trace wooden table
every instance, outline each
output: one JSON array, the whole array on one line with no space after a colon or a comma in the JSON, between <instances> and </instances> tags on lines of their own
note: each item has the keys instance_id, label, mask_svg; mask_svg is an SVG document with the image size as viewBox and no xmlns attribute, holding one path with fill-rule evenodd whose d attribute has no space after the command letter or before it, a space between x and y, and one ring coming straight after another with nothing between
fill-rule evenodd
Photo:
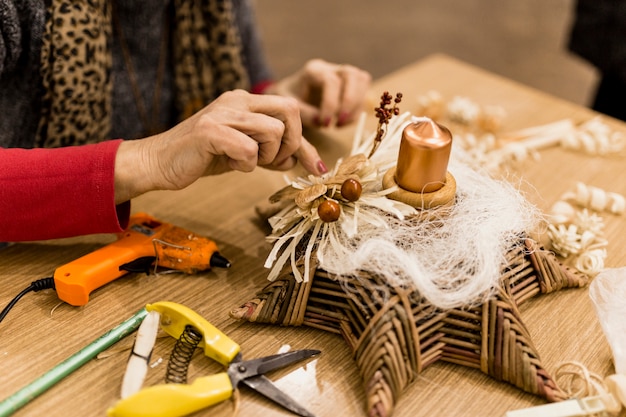
<instances>
[{"instance_id":1,"label":"wooden table","mask_svg":"<svg viewBox=\"0 0 626 417\"><path fill-rule=\"evenodd\" d=\"M243 302L265 285L267 272L262 266L271 246L263 240L269 229L259 221L254 208L284 184L283 173L258 170L252 174L233 173L201 180L182 192L153 192L133 201L133 212L144 211L160 219L213 238L234 266L188 277L180 274L129 275L94 292L88 305L78 308L59 303L53 291L26 294L0 326L0 398L7 397L142 308L147 303L168 299L191 307L241 344L244 356L250 358L276 353L281 347L322 349L322 355L302 366L275 373L270 377L317 416L365 415L365 396L359 374L348 347L341 337L311 328L287 328L238 322L229 318L228 311ZM447 56L435 55L402 69L374 83L371 94L375 99L385 90L404 93L402 111L415 109L417 96L433 88L448 98L458 95L469 97L483 105L501 105L507 112L504 130L512 130L569 118L577 122L592 118L592 112L465 64ZM522 306L521 311L546 368L552 372L560 361L576 360L603 376L614 372L610 352L588 296L588 289L573 289L535 298ZM428 367L404 393L395 410L394 416L462 415L467 416L501 416L508 410L540 404L544 401L468 368L438 362ZM528 198L545 211L578 181L626 195L626 164L618 157L595 157L554 148L541 152L541 161L527 161L514 172L528 182ZM18 411L14 416L101 416L117 400L128 354L127 350L104 359L93 360ZM2 307L33 280L51 275L55 268L112 241L112 236L100 235L54 241L16 244L0 251L0 303ZM313 133L307 135L319 148L329 166L349 151L354 127ZM625 217L605 215L606 235L609 241L607 267L626 265ZM238 415L291 415L270 402L246 389L241 389ZM152 361L164 360L150 370L147 385L162 381L167 357L175 341L169 337L158 340ZM190 379L220 370L217 365L197 352L190 370ZM196 413L200 415L233 416L233 403L227 402ZM611 126L626 133L626 125L607 119ZM131 337L115 346L127 345Z\"/></svg>"}]
</instances>

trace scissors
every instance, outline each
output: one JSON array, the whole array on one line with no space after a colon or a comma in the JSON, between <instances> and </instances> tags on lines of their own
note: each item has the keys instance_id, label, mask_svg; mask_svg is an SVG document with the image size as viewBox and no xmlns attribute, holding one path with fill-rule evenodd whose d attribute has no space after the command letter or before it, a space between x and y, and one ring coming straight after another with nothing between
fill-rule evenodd
<instances>
[{"instance_id":1,"label":"scissors","mask_svg":"<svg viewBox=\"0 0 626 417\"><path fill-rule=\"evenodd\" d=\"M204 347L205 355L226 366L225 372L197 378L192 384L180 383L161 384L145 388L119 401L107 411L108 417L175 417L187 415L230 398L237 387L242 383L250 388L294 413L304 417L315 417L276 386L263 374L314 356L322 352L312 349L298 350L250 360L242 360L240 346L191 309L176 303L164 301L147 305L146 310L160 312L161 326L165 332L178 339L190 325L202 338L197 347Z\"/></svg>"}]
</instances>

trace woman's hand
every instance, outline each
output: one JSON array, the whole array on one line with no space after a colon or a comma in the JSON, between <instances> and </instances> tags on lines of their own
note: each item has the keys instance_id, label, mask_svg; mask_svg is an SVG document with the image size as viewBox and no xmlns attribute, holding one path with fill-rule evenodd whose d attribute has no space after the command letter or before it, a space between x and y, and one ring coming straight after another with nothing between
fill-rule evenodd
<instances>
[{"instance_id":1,"label":"woman's hand","mask_svg":"<svg viewBox=\"0 0 626 417\"><path fill-rule=\"evenodd\" d=\"M305 126L319 127L334 124L342 126L355 120L361 110L371 83L371 77L369 73L354 66L333 64L320 59L315 59L307 62L300 71L268 87L265 93L297 98L299 104L302 121Z\"/></svg>"},{"instance_id":2,"label":"woman's hand","mask_svg":"<svg viewBox=\"0 0 626 417\"><path fill-rule=\"evenodd\" d=\"M290 169L299 161L306 170L318 176L327 171L315 148L302 137L302 125L298 103L294 98L266 95L254 95L237 89L223 94L203 109L169 130L145 139L123 142L118 151L115 168L116 204L152 190L176 190L184 188L203 176L218 174L232 170L250 172L257 166L280 170Z\"/></svg>"}]
</instances>

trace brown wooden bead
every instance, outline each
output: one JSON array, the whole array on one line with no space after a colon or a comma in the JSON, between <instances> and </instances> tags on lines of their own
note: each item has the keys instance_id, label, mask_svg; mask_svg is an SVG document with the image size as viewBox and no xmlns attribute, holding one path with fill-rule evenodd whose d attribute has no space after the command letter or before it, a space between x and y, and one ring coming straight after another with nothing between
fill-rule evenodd
<instances>
[{"instance_id":1,"label":"brown wooden bead","mask_svg":"<svg viewBox=\"0 0 626 417\"><path fill-rule=\"evenodd\" d=\"M352 179L348 179L343 182L341 189L341 193L342 197L351 202L357 201L360 197L362 193L362 186L358 180Z\"/></svg>"},{"instance_id":2,"label":"brown wooden bead","mask_svg":"<svg viewBox=\"0 0 626 417\"><path fill-rule=\"evenodd\" d=\"M336 201L328 200L324 200L318 207L318 214L321 220L328 223L337 221L339 217L341 212L340 205Z\"/></svg>"}]
</instances>

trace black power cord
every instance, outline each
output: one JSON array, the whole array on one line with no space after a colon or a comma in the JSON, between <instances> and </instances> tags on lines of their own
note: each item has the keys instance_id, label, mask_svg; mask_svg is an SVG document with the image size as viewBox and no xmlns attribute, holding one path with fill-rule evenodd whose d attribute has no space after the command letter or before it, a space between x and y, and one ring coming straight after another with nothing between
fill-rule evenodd
<instances>
[{"instance_id":1,"label":"black power cord","mask_svg":"<svg viewBox=\"0 0 626 417\"><path fill-rule=\"evenodd\" d=\"M55 289L54 277L47 277L32 282L29 287L26 288L17 295L0 313L0 323L8 313L21 298L26 294L32 291L36 292L47 289Z\"/></svg>"}]
</instances>

